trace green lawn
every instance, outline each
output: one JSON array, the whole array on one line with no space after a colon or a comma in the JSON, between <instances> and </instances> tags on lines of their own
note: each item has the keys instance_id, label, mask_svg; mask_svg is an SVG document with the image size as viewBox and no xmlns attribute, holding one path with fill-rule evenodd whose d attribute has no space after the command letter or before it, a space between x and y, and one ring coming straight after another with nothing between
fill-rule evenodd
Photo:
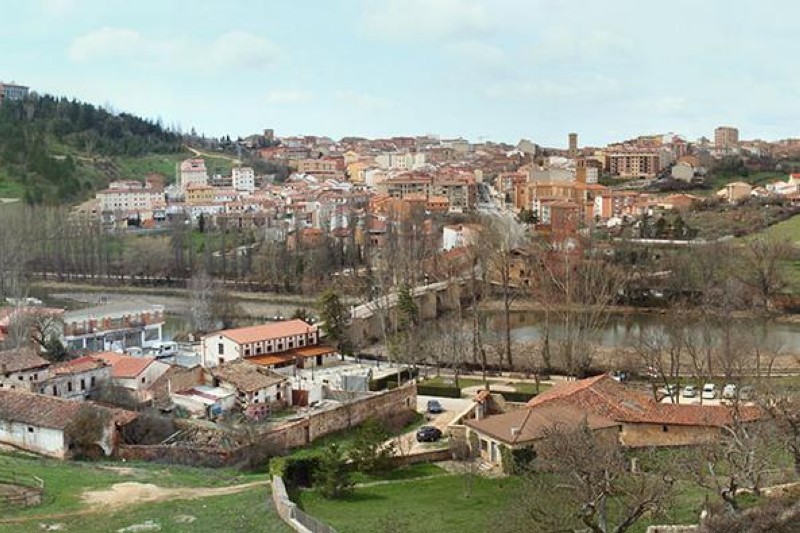
<instances>
[{"instance_id":1,"label":"green lawn","mask_svg":"<svg viewBox=\"0 0 800 533\"><path fill-rule=\"evenodd\" d=\"M247 532L260 531L280 533L292 532L267 505L268 494L266 488L260 487L242 493L187 500L172 500L163 502L137 505L106 513L46 519L39 518L15 524L0 524L0 532L34 532L43 530L42 524L49 526L60 524L62 530L86 533L104 533L130 527L141 527L140 531L156 531L172 533L188 533ZM157 525L159 529L144 529L150 523Z\"/></svg>"},{"instance_id":2,"label":"green lawn","mask_svg":"<svg viewBox=\"0 0 800 533\"><path fill-rule=\"evenodd\" d=\"M9 518L75 512L82 509L81 495L84 491L108 488L117 483L129 482L150 483L162 487L219 487L266 480L267 476L263 474L243 474L231 469L213 469L131 462L124 463L105 461L93 463L60 461L16 454L0 454L0 470L36 476L44 480L45 486L44 504L29 508L4 508L2 518Z\"/></svg>"},{"instance_id":3,"label":"green lawn","mask_svg":"<svg viewBox=\"0 0 800 533\"><path fill-rule=\"evenodd\" d=\"M147 173L159 173L165 176L167 183L173 183L176 175L176 164L186 159L195 157L192 152L187 151L173 154L152 154L136 157L116 157L113 161L119 173L121 178L142 180ZM217 174L229 177L232 167L232 160L220 157L204 157L209 176Z\"/></svg>"},{"instance_id":4,"label":"green lawn","mask_svg":"<svg viewBox=\"0 0 800 533\"><path fill-rule=\"evenodd\" d=\"M357 488L351 497L338 500L326 500L313 490L299 492L299 502L305 510L335 528L341 533L368 533L384 531L400 531L404 533L433 532L483 533L491 530L503 503L509 501L516 493L519 481L513 478L490 479L473 476L443 476L434 478Z\"/></svg>"},{"instance_id":5,"label":"green lawn","mask_svg":"<svg viewBox=\"0 0 800 533\"><path fill-rule=\"evenodd\" d=\"M510 385L514 387L517 392L533 394L537 392L536 384L529 382L517 382L515 383L510 383ZM547 383L540 383L539 386L538 393L542 393L546 391L551 388L551 385Z\"/></svg>"}]
</instances>

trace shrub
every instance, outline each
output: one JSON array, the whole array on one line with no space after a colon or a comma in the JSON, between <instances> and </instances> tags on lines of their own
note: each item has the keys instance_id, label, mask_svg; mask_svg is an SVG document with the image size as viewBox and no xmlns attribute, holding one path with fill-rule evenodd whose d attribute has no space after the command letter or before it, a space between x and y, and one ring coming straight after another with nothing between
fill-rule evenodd
<instances>
[{"instance_id":1,"label":"shrub","mask_svg":"<svg viewBox=\"0 0 800 533\"><path fill-rule=\"evenodd\" d=\"M353 483L348 466L345 461L343 454L337 444L333 443L323 450L319 457L319 461L314 471L314 485L324 497L331 499L334 498L339 498L351 493L353 489Z\"/></svg>"},{"instance_id":2,"label":"shrub","mask_svg":"<svg viewBox=\"0 0 800 533\"><path fill-rule=\"evenodd\" d=\"M459 387L451 386L446 386L426 385L422 384L417 386L417 395L434 396L456 398L461 398L461 390Z\"/></svg>"}]
</instances>

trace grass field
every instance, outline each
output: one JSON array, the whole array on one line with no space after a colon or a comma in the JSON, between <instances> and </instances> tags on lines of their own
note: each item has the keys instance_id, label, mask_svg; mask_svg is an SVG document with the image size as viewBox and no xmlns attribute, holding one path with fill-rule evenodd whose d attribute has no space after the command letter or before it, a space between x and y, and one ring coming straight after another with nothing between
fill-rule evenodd
<instances>
[{"instance_id":1,"label":"grass field","mask_svg":"<svg viewBox=\"0 0 800 533\"><path fill-rule=\"evenodd\" d=\"M800 216L796 215L789 219L778 223L771 226L758 234L779 239L787 239L795 243L800 243Z\"/></svg>"},{"instance_id":2,"label":"grass field","mask_svg":"<svg viewBox=\"0 0 800 533\"><path fill-rule=\"evenodd\" d=\"M326 500L314 491L302 491L299 496L299 502L305 510L335 528L341 533L370 533L380 531L401 531L405 533L451 532L466 533L482 533L492 530L492 526L504 504L514 497L519 481L513 478L493 479L452 475L427 479L408 481L357 488L352 496L338 500Z\"/></svg>"},{"instance_id":3,"label":"grass field","mask_svg":"<svg viewBox=\"0 0 800 533\"><path fill-rule=\"evenodd\" d=\"M124 505L111 509L89 507L81 500L85 491L108 489L119 483L133 483L150 484L170 489L203 488L217 488L256 482L264 482L268 478L263 474L244 474L228 469L210 469L139 463L100 462L96 463L63 462L14 454L1 454L0 459L0 470L38 476L45 481L44 503L38 506L27 508L2 507L0 519L0 532L42 531L40 524L62 524L62 530L89 532L113 531L150 520L158 523L161 531L289 531L266 504L268 489L266 485L259 485L237 493L189 499L168 499L159 502ZM2 523L13 519L14 523Z\"/></svg>"}]
</instances>

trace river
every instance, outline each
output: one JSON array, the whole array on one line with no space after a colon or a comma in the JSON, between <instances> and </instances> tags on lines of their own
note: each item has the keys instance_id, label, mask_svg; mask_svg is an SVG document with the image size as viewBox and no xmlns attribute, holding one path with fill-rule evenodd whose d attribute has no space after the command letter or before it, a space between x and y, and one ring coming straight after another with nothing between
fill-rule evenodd
<instances>
[{"instance_id":1,"label":"river","mask_svg":"<svg viewBox=\"0 0 800 533\"><path fill-rule=\"evenodd\" d=\"M612 314L600 332L598 340L605 347L634 347L642 335L649 336L664 331L664 315L657 313L635 313L631 314ZM736 334L746 333L749 338L758 340L759 344L771 351L791 353L800 352L800 324L796 323L753 318L747 319L736 319ZM511 312L512 338L517 341L539 341L542 337L546 318L543 312ZM503 315L498 312L488 317L485 323L485 331L500 333L503 327ZM549 327L551 339L563 338L563 329L551 315ZM691 315L687 315L687 323L691 324L694 319Z\"/></svg>"}]
</instances>

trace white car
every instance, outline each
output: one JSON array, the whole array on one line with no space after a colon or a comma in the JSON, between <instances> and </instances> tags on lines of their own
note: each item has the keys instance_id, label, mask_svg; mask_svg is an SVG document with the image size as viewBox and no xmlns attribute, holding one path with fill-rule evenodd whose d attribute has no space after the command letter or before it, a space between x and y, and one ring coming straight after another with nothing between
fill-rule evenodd
<instances>
[{"instance_id":1,"label":"white car","mask_svg":"<svg viewBox=\"0 0 800 533\"><path fill-rule=\"evenodd\" d=\"M706 383L703 387L701 395L701 399L715 399L717 395L717 388L715 384L711 383Z\"/></svg>"},{"instance_id":2,"label":"white car","mask_svg":"<svg viewBox=\"0 0 800 533\"><path fill-rule=\"evenodd\" d=\"M722 390L722 395L721 395L723 399L735 399L737 396L737 388L735 384L726 384Z\"/></svg>"},{"instance_id":3,"label":"white car","mask_svg":"<svg viewBox=\"0 0 800 533\"><path fill-rule=\"evenodd\" d=\"M692 385L688 385L683 388L682 395L682 397L687 398L692 398L696 397L697 392L696 391L696 387Z\"/></svg>"}]
</instances>

